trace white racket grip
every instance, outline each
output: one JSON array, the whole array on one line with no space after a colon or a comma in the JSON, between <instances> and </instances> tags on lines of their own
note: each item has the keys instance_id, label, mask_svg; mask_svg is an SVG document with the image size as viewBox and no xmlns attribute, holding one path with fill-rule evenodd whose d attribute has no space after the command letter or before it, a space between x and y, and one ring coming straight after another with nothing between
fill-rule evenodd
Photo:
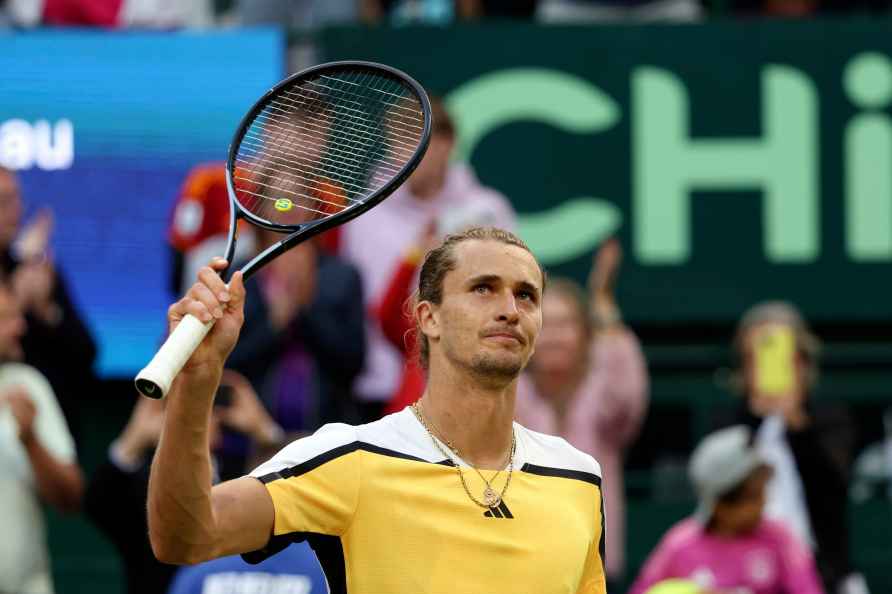
<instances>
[{"instance_id":1,"label":"white racket grip","mask_svg":"<svg viewBox=\"0 0 892 594\"><path fill-rule=\"evenodd\" d=\"M164 398L168 392L174 379L213 326L215 320L205 323L188 313L180 322L147 366L135 377L136 389L145 396L158 399Z\"/></svg>"}]
</instances>

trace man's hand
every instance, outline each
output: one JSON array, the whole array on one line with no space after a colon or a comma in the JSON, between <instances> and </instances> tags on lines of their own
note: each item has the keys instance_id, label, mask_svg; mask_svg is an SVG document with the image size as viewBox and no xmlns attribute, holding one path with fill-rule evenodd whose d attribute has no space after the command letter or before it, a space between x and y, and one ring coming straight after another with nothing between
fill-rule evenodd
<instances>
[{"instance_id":1,"label":"man's hand","mask_svg":"<svg viewBox=\"0 0 892 594\"><path fill-rule=\"evenodd\" d=\"M5 403L9 406L18 426L19 439L24 445L30 442L35 438L34 429L34 423L36 416L36 408L32 400L22 388L14 388L0 396L0 403Z\"/></svg>"},{"instance_id":2,"label":"man's hand","mask_svg":"<svg viewBox=\"0 0 892 594\"><path fill-rule=\"evenodd\" d=\"M245 291L241 271L234 274L228 287L220 277L218 273L226 268L227 262L222 258L214 258L210 264L199 271L198 280L181 300L168 309L169 329L173 331L186 314L190 314L205 323L215 320L214 326L198 347L180 373L187 374L222 368L224 362L236 344L244 318L244 303Z\"/></svg>"}]
</instances>

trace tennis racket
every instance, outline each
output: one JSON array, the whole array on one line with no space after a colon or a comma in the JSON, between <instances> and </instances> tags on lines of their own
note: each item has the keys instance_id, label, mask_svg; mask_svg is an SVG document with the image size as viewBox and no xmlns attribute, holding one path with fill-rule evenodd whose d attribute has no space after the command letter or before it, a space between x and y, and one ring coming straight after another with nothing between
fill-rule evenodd
<instances>
[{"instance_id":1,"label":"tennis racket","mask_svg":"<svg viewBox=\"0 0 892 594\"><path fill-rule=\"evenodd\" d=\"M423 88L405 73L381 64L345 60L316 66L291 76L272 88L254 105L239 124L230 147L225 173L230 204L230 226L225 257L230 263L234 252L240 219L287 236L260 253L241 269L246 279L278 255L313 236L355 218L388 197L416 168L427 148L431 126L431 105ZM136 390L147 397L164 398L178 373L213 325L188 314L177 326L149 364L135 377Z\"/></svg>"}]
</instances>

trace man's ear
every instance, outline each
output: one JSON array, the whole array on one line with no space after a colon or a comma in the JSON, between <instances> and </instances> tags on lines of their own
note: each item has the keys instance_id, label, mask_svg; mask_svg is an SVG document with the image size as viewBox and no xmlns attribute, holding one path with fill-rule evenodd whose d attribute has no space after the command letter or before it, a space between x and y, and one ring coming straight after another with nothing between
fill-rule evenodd
<instances>
[{"instance_id":1,"label":"man's ear","mask_svg":"<svg viewBox=\"0 0 892 594\"><path fill-rule=\"evenodd\" d=\"M437 306L428 301L420 301L415 306L414 313L416 322L420 330L429 340L434 339L438 339L440 335L440 324Z\"/></svg>"}]
</instances>

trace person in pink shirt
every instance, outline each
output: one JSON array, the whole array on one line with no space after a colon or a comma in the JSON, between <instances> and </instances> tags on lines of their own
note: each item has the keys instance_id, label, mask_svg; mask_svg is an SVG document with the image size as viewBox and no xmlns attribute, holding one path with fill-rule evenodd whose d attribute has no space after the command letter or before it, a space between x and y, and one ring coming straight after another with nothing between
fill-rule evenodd
<instances>
[{"instance_id":1,"label":"person in pink shirt","mask_svg":"<svg viewBox=\"0 0 892 594\"><path fill-rule=\"evenodd\" d=\"M518 422L534 430L563 437L575 447L595 457L602 469L606 526L606 571L611 582L622 581L625 564L623 458L624 450L637 436L647 408L649 383L646 364L637 338L621 321L613 293L614 282L620 265L621 251L617 241L611 239L604 243L596 255L589 281L591 294L587 297L579 286L567 279L550 279L543 300L543 327L527 372L518 381L516 415Z\"/></svg>"},{"instance_id":2,"label":"person in pink shirt","mask_svg":"<svg viewBox=\"0 0 892 594\"><path fill-rule=\"evenodd\" d=\"M700 501L696 514L672 527L648 558L629 594L644 594L653 586L665 580L676 578L689 579L710 594L824 594L810 550L781 523L763 518L766 496L766 485L773 473L755 448L753 432L745 425L737 425L712 433L703 440L692 455L689 472Z\"/></svg>"}]
</instances>

